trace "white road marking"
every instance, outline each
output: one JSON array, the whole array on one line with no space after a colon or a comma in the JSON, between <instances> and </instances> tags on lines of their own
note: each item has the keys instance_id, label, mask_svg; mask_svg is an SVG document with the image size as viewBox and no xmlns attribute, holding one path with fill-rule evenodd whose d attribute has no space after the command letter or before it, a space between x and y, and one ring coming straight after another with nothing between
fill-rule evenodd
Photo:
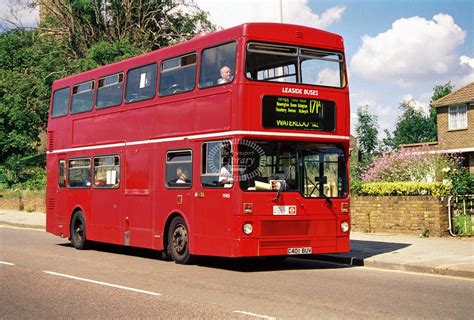
<instances>
[{"instance_id":1,"label":"white road marking","mask_svg":"<svg viewBox=\"0 0 474 320\"><path fill-rule=\"evenodd\" d=\"M7 262L1 261L0 260L0 264L9 265L10 266L14 266L15 264Z\"/></svg>"},{"instance_id":2,"label":"white road marking","mask_svg":"<svg viewBox=\"0 0 474 320\"><path fill-rule=\"evenodd\" d=\"M159 296L163 294L154 292L148 291L117 285L104 282L87 279L59 273L48 271L43 271L43 272L48 274L67 278L91 283L116 288L127 290L135 292L142 293L155 296Z\"/></svg>"},{"instance_id":3,"label":"white road marking","mask_svg":"<svg viewBox=\"0 0 474 320\"><path fill-rule=\"evenodd\" d=\"M19 230L29 230L34 231L45 232L45 229L37 228L33 228L23 227L8 225L4 224L0 224L0 228L18 229Z\"/></svg>"},{"instance_id":4,"label":"white road marking","mask_svg":"<svg viewBox=\"0 0 474 320\"><path fill-rule=\"evenodd\" d=\"M259 318L263 319L274 320L277 318L269 316L263 315L261 315L249 312L243 311L235 310L232 312L242 314Z\"/></svg>"}]
</instances>

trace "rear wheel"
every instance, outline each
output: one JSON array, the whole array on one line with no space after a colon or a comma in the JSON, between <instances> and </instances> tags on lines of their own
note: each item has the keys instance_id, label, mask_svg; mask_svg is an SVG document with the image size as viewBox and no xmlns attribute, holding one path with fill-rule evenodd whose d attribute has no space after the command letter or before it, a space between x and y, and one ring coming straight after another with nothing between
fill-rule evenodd
<instances>
[{"instance_id":1,"label":"rear wheel","mask_svg":"<svg viewBox=\"0 0 474 320\"><path fill-rule=\"evenodd\" d=\"M77 211L73 216L71 222L70 231L71 243L75 249L81 250L87 248L88 242L86 238L86 229L85 220L82 211Z\"/></svg>"},{"instance_id":2,"label":"rear wheel","mask_svg":"<svg viewBox=\"0 0 474 320\"><path fill-rule=\"evenodd\" d=\"M191 263L191 259L192 257L189 252L189 238L188 229L184 220L182 217L175 217L171 222L168 234L168 251L171 257L176 263L181 264L187 264Z\"/></svg>"}]
</instances>

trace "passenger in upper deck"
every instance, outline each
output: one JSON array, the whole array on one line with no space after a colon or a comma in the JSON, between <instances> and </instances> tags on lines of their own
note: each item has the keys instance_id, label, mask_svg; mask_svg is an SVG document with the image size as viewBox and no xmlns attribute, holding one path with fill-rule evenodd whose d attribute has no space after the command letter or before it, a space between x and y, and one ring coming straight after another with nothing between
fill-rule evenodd
<instances>
[{"instance_id":1,"label":"passenger in upper deck","mask_svg":"<svg viewBox=\"0 0 474 320\"><path fill-rule=\"evenodd\" d=\"M229 66L225 65L220 69L220 74L222 76L218 79L217 83L220 84L228 83L232 81L231 70L231 69Z\"/></svg>"}]
</instances>

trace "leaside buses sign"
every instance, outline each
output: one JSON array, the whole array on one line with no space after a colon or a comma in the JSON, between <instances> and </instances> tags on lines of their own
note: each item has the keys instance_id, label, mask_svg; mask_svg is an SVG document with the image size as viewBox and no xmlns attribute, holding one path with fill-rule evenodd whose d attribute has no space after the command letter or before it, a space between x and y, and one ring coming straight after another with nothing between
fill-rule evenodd
<instances>
[{"instance_id":1,"label":"leaside buses sign","mask_svg":"<svg viewBox=\"0 0 474 320\"><path fill-rule=\"evenodd\" d=\"M275 128L299 130L330 131L335 131L335 102L316 99L276 96L264 96L262 103L263 110L262 115L263 126L266 128Z\"/></svg>"}]
</instances>

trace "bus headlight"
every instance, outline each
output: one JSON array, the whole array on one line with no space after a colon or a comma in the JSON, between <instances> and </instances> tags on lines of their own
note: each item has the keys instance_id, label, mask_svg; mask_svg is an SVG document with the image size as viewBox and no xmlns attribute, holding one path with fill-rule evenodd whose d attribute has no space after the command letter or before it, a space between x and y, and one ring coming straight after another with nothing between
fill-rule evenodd
<instances>
[{"instance_id":1,"label":"bus headlight","mask_svg":"<svg viewBox=\"0 0 474 320\"><path fill-rule=\"evenodd\" d=\"M343 222L341 222L340 226L340 230L345 233L346 232L350 231L349 230L349 223L345 221Z\"/></svg>"},{"instance_id":2,"label":"bus headlight","mask_svg":"<svg viewBox=\"0 0 474 320\"><path fill-rule=\"evenodd\" d=\"M252 224L247 222L243 226L243 231L246 235L250 235L253 231L253 227Z\"/></svg>"}]
</instances>

